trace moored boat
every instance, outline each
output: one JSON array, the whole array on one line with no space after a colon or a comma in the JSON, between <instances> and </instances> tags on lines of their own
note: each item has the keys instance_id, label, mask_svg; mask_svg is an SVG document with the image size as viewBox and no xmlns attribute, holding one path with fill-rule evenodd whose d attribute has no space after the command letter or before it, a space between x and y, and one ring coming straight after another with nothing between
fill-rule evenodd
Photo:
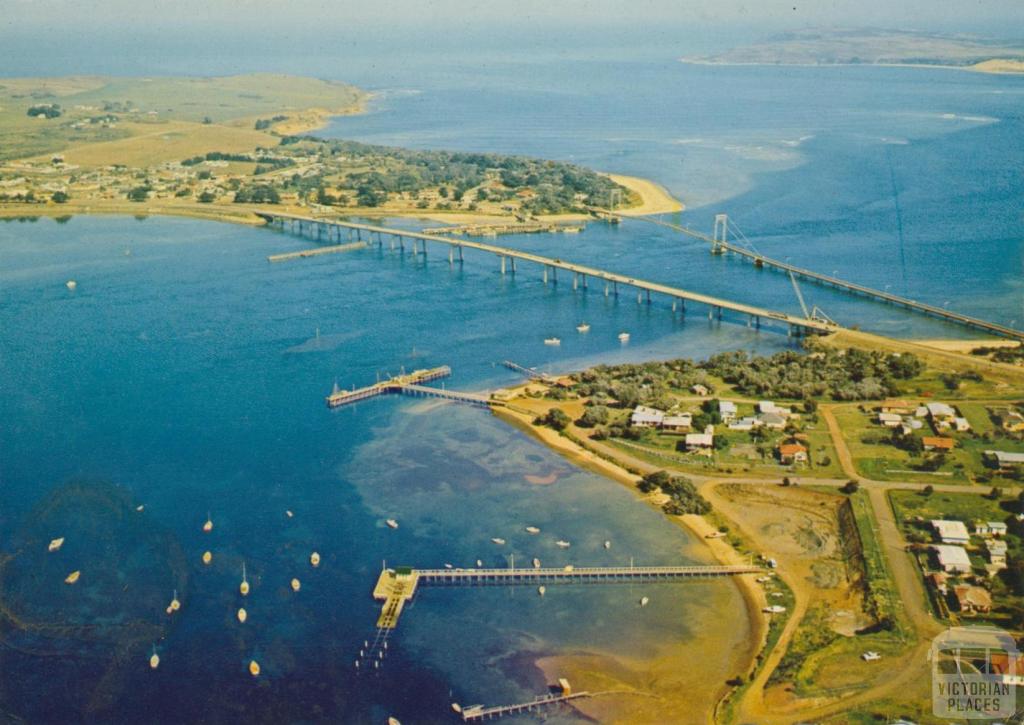
<instances>
[{"instance_id":1,"label":"moored boat","mask_svg":"<svg viewBox=\"0 0 1024 725\"><path fill-rule=\"evenodd\" d=\"M400 527L399 526L398 522L394 519L387 519L385 523L392 529L397 529Z\"/></svg>"},{"instance_id":2,"label":"moored boat","mask_svg":"<svg viewBox=\"0 0 1024 725\"><path fill-rule=\"evenodd\" d=\"M576 326L576 330L580 333L585 333L589 332L591 328L590 324L586 323L587 322L583 322Z\"/></svg>"},{"instance_id":3,"label":"moored boat","mask_svg":"<svg viewBox=\"0 0 1024 725\"><path fill-rule=\"evenodd\" d=\"M539 534L541 530L537 527L533 526L529 526L525 527L526 532L527 532L531 534Z\"/></svg>"},{"instance_id":4,"label":"moored boat","mask_svg":"<svg viewBox=\"0 0 1024 725\"><path fill-rule=\"evenodd\" d=\"M544 344L550 346L559 346L561 342L560 338L556 337L550 337L544 339Z\"/></svg>"},{"instance_id":5,"label":"moored boat","mask_svg":"<svg viewBox=\"0 0 1024 725\"><path fill-rule=\"evenodd\" d=\"M555 545L561 548L568 548L572 545L569 541L563 540L558 540Z\"/></svg>"},{"instance_id":6,"label":"moored boat","mask_svg":"<svg viewBox=\"0 0 1024 725\"><path fill-rule=\"evenodd\" d=\"M65 583L70 584L74 584L79 580L81 571L77 570L70 573L65 579Z\"/></svg>"},{"instance_id":7,"label":"moored boat","mask_svg":"<svg viewBox=\"0 0 1024 725\"><path fill-rule=\"evenodd\" d=\"M619 341L622 342L628 342L630 339L630 334L627 332L621 332L618 336Z\"/></svg>"},{"instance_id":8,"label":"moored boat","mask_svg":"<svg viewBox=\"0 0 1024 725\"><path fill-rule=\"evenodd\" d=\"M640 602L640 606L642 607L646 607L649 602L649 598L645 596L641 598Z\"/></svg>"},{"instance_id":9,"label":"moored boat","mask_svg":"<svg viewBox=\"0 0 1024 725\"><path fill-rule=\"evenodd\" d=\"M534 568L540 568L541 566L541 561L537 557L533 558L533 564Z\"/></svg>"},{"instance_id":10,"label":"moored boat","mask_svg":"<svg viewBox=\"0 0 1024 725\"><path fill-rule=\"evenodd\" d=\"M495 537L491 539L492 542L498 545L504 545L506 544L506 540L502 538L496 537Z\"/></svg>"},{"instance_id":11,"label":"moored boat","mask_svg":"<svg viewBox=\"0 0 1024 725\"><path fill-rule=\"evenodd\" d=\"M51 540L48 546L48 551L53 552L59 550L65 541L65 537L56 538Z\"/></svg>"}]
</instances>

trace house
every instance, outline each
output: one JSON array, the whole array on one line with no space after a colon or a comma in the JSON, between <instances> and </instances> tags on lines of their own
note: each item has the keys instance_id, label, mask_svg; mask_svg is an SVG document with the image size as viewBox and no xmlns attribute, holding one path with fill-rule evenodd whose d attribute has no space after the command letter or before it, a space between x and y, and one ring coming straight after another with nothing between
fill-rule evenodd
<instances>
[{"instance_id":1,"label":"house","mask_svg":"<svg viewBox=\"0 0 1024 725\"><path fill-rule=\"evenodd\" d=\"M880 425L891 428L899 427L902 423L902 418L899 414L882 412L878 414L877 421Z\"/></svg>"},{"instance_id":2,"label":"house","mask_svg":"<svg viewBox=\"0 0 1024 725\"><path fill-rule=\"evenodd\" d=\"M1002 537L1006 535L1007 531L1007 525L1003 522L977 522L975 525L975 535L988 537L989 536Z\"/></svg>"},{"instance_id":3,"label":"house","mask_svg":"<svg viewBox=\"0 0 1024 725\"><path fill-rule=\"evenodd\" d=\"M1024 464L1024 453L1020 453L1000 451L986 450L983 455L1003 472L1010 472L1020 467Z\"/></svg>"},{"instance_id":4,"label":"house","mask_svg":"<svg viewBox=\"0 0 1024 725\"><path fill-rule=\"evenodd\" d=\"M965 549L961 546L939 545L934 545L932 548L936 555L939 567L948 574L953 573L971 573L972 567L968 554Z\"/></svg>"},{"instance_id":5,"label":"house","mask_svg":"<svg viewBox=\"0 0 1024 725\"><path fill-rule=\"evenodd\" d=\"M949 520L932 520L931 523L933 529L944 544L968 544L970 536L965 524L961 521Z\"/></svg>"},{"instance_id":6,"label":"house","mask_svg":"<svg viewBox=\"0 0 1024 725\"><path fill-rule=\"evenodd\" d=\"M709 455L713 449L714 441L713 430L713 426L708 426L703 433L690 433L685 436L685 447L687 451L701 452Z\"/></svg>"},{"instance_id":7,"label":"house","mask_svg":"<svg viewBox=\"0 0 1024 725\"><path fill-rule=\"evenodd\" d=\"M758 413L765 414L775 414L784 418L789 417L792 413L791 409L778 406L772 401L758 401L756 408Z\"/></svg>"},{"instance_id":8,"label":"house","mask_svg":"<svg viewBox=\"0 0 1024 725\"><path fill-rule=\"evenodd\" d=\"M1024 431L1024 416L1019 411L1013 410L1009 410L1001 415L1000 424L1003 429L1008 432L1020 432Z\"/></svg>"},{"instance_id":9,"label":"house","mask_svg":"<svg viewBox=\"0 0 1024 725\"><path fill-rule=\"evenodd\" d=\"M692 413L684 413L664 416L660 424L662 429L669 432L682 432L690 429L692 425Z\"/></svg>"},{"instance_id":10,"label":"house","mask_svg":"<svg viewBox=\"0 0 1024 725\"><path fill-rule=\"evenodd\" d=\"M733 421L737 414L737 408L736 404L730 401L719 401L718 406L721 419L725 424Z\"/></svg>"},{"instance_id":11,"label":"house","mask_svg":"<svg viewBox=\"0 0 1024 725\"><path fill-rule=\"evenodd\" d=\"M956 432L966 432L970 431L971 427L969 423L966 418L957 416L953 418L952 426Z\"/></svg>"},{"instance_id":12,"label":"house","mask_svg":"<svg viewBox=\"0 0 1024 725\"><path fill-rule=\"evenodd\" d=\"M778 448L778 454L781 463L785 465L799 463L806 463L808 460L808 452L806 447L798 443L783 443Z\"/></svg>"},{"instance_id":13,"label":"house","mask_svg":"<svg viewBox=\"0 0 1024 725\"><path fill-rule=\"evenodd\" d=\"M990 673L999 676L1002 684L1020 686L1024 685L1024 655L1011 654L997 649L991 652L989 660L990 664Z\"/></svg>"},{"instance_id":14,"label":"house","mask_svg":"<svg viewBox=\"0 0 1024 725\"><path fill-rule=\"evenodd\" d=\"M899 415L908 415L912 412L913 408L911 404L904 400L886 400L880 406L880 412Z\"/></svg>"},{"instance_id":15,"label":"house","mask_svg":"<svg viewBox=\"0 0 1024 725\"><path fill-rule=\"evenodd\" d=\"M927 575L926 579L935 589L939 593L944 596L949 593L947 585L948 577L946 573L942 572L934 572Z\"/></svg>"},{"instance_id":16,"label":"house","mask_svg":"<svg viewBox=\"0 0 1024 725\"><path fill-rule=\"evenodd\" d=\"M762 413L757 416L757 420L765 427L772 429L779 430L785 428L786 422L786 418L776 413Z\"/></svg>"},{"instance_id":17,"label":"house","mask_svg":"<svg viewBox=\"0 0 1024 725\"><path fill-rule=\"evenodd\" d=\"M954 592L960 611L964 613L987 613L991 611L992 605L992 601L991 594L985 589L981 587L968 585L960 585L954 587Z\"/></svg>"},{"instance_id":18,"label":"house","mask_svg":"<svg viewBox=\"0 0 1024 725\"><path fill-rule=\"evenodd\" d=\"M928 436L924 436L922 439L923 446L925 451L937 450L945 452L953 450L956 442L951 438Z\"/></svg>"},{"instance_id":19,"label":"house","mask_svg":"<svg viewBox=\"0 0 1024 725\"><path fill-rule=\"evenodd\" d=\"M986 550L990 563L1000 565L1006 566L1007 545L1005 541L999 540L986 541Z\"/></svg>"},{"instance_id":20,"label":"house","mask_svg":"<svg viewBox=\"0 0 1024 725\"><path fill-rule=\"evenodd\" d=\"M728 424L728 428L731 430L745 431L749 431L761 425L761 421L753 417L745 417Z\"/></svg>"},{"instance_id":21,"label":"house","mask_svg":"<svg viewBox=\"0 0 1024 725\"><path fill-rule=\"evenodd\" d=\"M691 386L690 391L696 395L701 397L705 397L710 394L710 390L703 384L698 383Z\"/></svg>"},{"instance_id":22,"label":"house","mask_svg":"<svg viewBox=\"0 0 1024 725\"><path fill-rule=\"evenodd\" d=\"M953 407L941 402L933 402L926 405L929 417L936 430L942 430L950 427L957 416L957 412Z\"/></svg>"},{"instance_id":23,"label":"house","mask_svg":"<svg viewBox=\"0 0 1024 725\"><path fill-rule=\"evenodd\" d=\"M659 426L663 421L665 414L663 411L645 406L637 406L630 418L630 424L635 427L647 428Z\"/></svg>"}]
</instances>

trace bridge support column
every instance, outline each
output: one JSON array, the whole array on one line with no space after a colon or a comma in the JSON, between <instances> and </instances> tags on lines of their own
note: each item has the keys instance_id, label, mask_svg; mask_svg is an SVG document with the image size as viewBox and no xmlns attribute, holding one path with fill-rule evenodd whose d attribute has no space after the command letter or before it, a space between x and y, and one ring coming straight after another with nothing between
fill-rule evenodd
<instances>
[{"instance_id":1,"label":"bridge support column","mask_svg":"<svg viewBox=\"0 0 1024 725\"><path fill-rule=\"evenodd\" d=\"M609 295L609 285L607 281L604 284L604 296L607 298Z\"/></svg>"},{"instance_id":2,"label":"bridge support column","mask_svg":"<svg viewBox=\"0 0 1024 725\"><path fill-rule=\"evenodd\" d=\"M618 298L618 292L617 281L613 281L613 295Z\"/></svg>"},{"instance_id":3,"label":"bridge support column","mask_svg":"<svg viewBox=\"0 0 1024 725\"><path fill-rule=\"evenodd\" d=\"M512 258L510 258L511 272L514 276L516 272L516 260L513 256Z\"/></svg>"},{"instance_id":4,"label":"bridge support column","mask_svg":"<svg viewBox=\"0 0 1024 725\"><path fill-rule=\"evenodd\" d=\"M637 304L641 304L642 302L642 293L639 289L637 292Z\"/></svg>"},{"instance_id":5,"label":"bridge support column","mask_svg":"<svg viewBox=\"0 0 1024 725\"><path fill-rule=\"evenodd\" d=\"M726 214L716 214L715 219L713 233L713 239L711 253L716 255L725 253L725 248L723 245L727 243L728 218Z\"/></svg>"},{"instance_id":6,"label":"bridge support column","mask_svg":"<svg viewBox=\"0 0 1024 725\"><path fill-rule=\"evenodd\" d=\"M454 263L454 246L450 246L449 248L448 261L451 267Z\"/></svg>"},{"instance_id":7,"label":"bridge support column","mask_svg":"<svg viewBox=\"0 0 1024 725\"><path fill-rule=\"evenodd\" d=\"M586 274L582 274L582 285L585 291L588 287L588 282Z\"/></svg>"},{"instance_id":8,"label":"bridge support column","mask_svg":"<svg viewBox=\"0 0 1024 725\"><path fill-rule=\"evenodd\" d=\"M650 290L646 290L646 302L649 306L651 303L651 295Z\"/></svg>"},{"instance_id":9,"label":"bridge support column","mask_svg":"<svg viewBox=\"0 0 1024 725\"><path fill-rule=\"evenodd\" d=\"M579 277L578 273L574 272L573 273L573 289L574 291L578 289L578 285Z\"/></svg>"},{"instance_id":10,"label":"bridge support column","mask_svg":"<svg viewBox=\"0 0 1024 725\"><path fill-rule=\"evenodd\" d=\"M503 255L499 255L500 261L500 271L502 275L506 275L506 257Z\"/></svg>"},{"instance_id":11,"label":"bridge support column","mask_svg":"<svg viewBox=\"0 0 1024 725\"><path fill-rule=\"evenodd\" d=\"M546 286L548 283L548 266L544 264L543 269L543 282Z\"/></svg>"}]
</instances>

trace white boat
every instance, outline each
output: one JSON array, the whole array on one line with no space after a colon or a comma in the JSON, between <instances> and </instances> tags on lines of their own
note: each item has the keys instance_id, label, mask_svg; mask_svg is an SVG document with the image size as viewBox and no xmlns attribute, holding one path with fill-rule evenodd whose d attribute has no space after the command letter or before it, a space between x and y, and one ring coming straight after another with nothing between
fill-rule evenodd
<instances>
[{"instance_id":1,"label":"white boat","mask_svg":"<svg viewBox=\"0 0 1024 725\"><path fill-rule=\"evenodd\" d=\"M604 547L606 550L611 548L611 544L610 540L606 540L604 543Z\"/></svg>"},{"instance_id":2,"label":"white boat","mask_svg":"<svg viewBox=\"0 0 1024 725\"><path fill-rule=\"evenodd\" d=\"M77 286L77 282L75 280L71 279L66 282L66 287L70 290L75 290Z\"/></svg>"},{"instance_id":3,"label":"white boat","mask_svg":"<svg viewBox=\"0 0 1024 725\"><path fill-rule=\"evenodd\" d=\"M395 529L399 528L399 526L398 522L394 519L387 519L386 522L387 526L391 528L391 529Z\"/></svg>"},{"instance_id":4,"label":"white boat","mask_svg":"<svg viewBox=\"0 0 1024 725\"><path fill-rule=\"evenodd\" d=\"M155 645L154 645L152 654L149 660L149 664L152 669L156 669L159 665L160 659L156 651Z\"/></svg>"},{"instance_id":5,"label":"white boat","mask_svg":"<svg viewBox=\"0 0 1024 725\"><path fill-rule=\"evenodd\" d=\"M562 540L558 540L555 545L561 548L569 548L572 544L568 541Z\"/></svg>"},{"instance_id":6,"label":"white boat","mask_svg":"<svg viewBox=\"0 0 1024 725\"><path fill-rule=\"evenodd\" d=\"M565 572L570 573L574 571L574 566L570 564L571 565L566 565L563 569Z\"/></svg>"},{"instance_id":7,"label":"white boat","mask_svg":"<svg viewBox=\"0 0 1024 725\"><path fill-rule=\"evenodd\" d=\"M491 539L492 542L498 545L504 545L506 544L506 540L502 538L495 537Z\"/></svg>"},{"instance_id":8,"label":"white boat","mask_svg":"<svg viewBox=\"0 0 1024 725\"><path fill-rule=\"evenodd\" d=\"M136 507L136 511L138 512L142 512L144 509L144 505L141 504Z\"/></svg>"},{"instance_id":9,"label":"white boat","mask_svg":"<svg viewBox=\"0 0 1024 725\"><path fill-rule=\"evenodd\" d=\"M541 562L538 557L533 559L533 564L534 568L540 568L541 566Z\"/></svg>"},{"instance_id":10,"label":"white boat","mask_svg":"<svg viewBox=\"0 0 1024 725\"><path fill-rule=\"evenodd\" d=\"M526 532L527 532L534 535L539 534L541 530L537 527L533 526L529 526L525 527Z\"/></svg>"},{"instance_id":11,"label":"white boat","mask_svg":"<svg viewBox=\"0 0 1024 725\"><path fill-rule=\"evenodd\" d=\"M461 714L462 712L462 707L457 703L452 703L451 705L453 712Z\"/></svg>"},{"instance_id":12,"label":"white boat","mask_svg":"<svg viewBox=\"0 0 1024 725\"><path fill-rule=\"evenodd\" d=\"M59 550L65 541L64 537L59 537L61 538L56 538L51 541L48 546L48 551L53 552Z\"/></svg>"},{"instance_id":13,"label":"white boat","mask_svg":"<svg viewBox=\"0 0 1024 725\"><path fill-rule=\"evenodd\" d=\"M212 552L208 550L203 553L202 557L202 561L204 565L209 565L212 561Z\"/></svg>"},{"instance_id":14,"label":"white boat","mask_svg":"<svg viewBox=\"0 0 1024 725\"><path fill-rule=\"evenodd\" d=\"M211 516L208 511L208 519L204 524L202 528L203 531L209 533L213 528L213 524Z\"/></svg>"},{"instance_id":15,"label":"white boat","mask_svg":"<svg viewBox=\"0 0 1024 725\"><path fill-rule=\"evenodd\" d=\"M546 591L546 587L542 585L538 587L538 591L539 595L543 597Z\"/></svg>"},{"instance_id":16,"label":"white boat","mask_svg":"<svg viewBox=\"0 0 1024 725\"><path fill-rule=\"evenodd\" d=\"M293 578L291 581L291 588L296 592L300 591L301 587L301 583L299 579Z\"/></svg>"},{"instance_id":17,"label":"white boat","mask_svg":"<svg viewBox=\"0 0 1024 725\"><path fill-rule=\"evenodd\" d=\"M590 324L583 322L576 326L576 330L580 333L585 333L589 332L591 328Z\"/></svg>"},{"instance_id":18,"label":"white boat","mask_svg":"<svg viewBox=\"0 0 1024 725\"><path fill-rule=\"evenodd\" d=\"M483 565L482 560L478 559L476 561L476 565L478 568L482 568Z\"/></svg>"},{"instance_id":19,"label":"white boat","mask_svg":"<svg viewBox=\"0 0 1024 725\"><path fill-rule=\"evenodd\" d=\"M247 580L245 563L243 561L242 570L242 574L243 574L239 589L242 596L247 596L250 590L250 586Z\"/></svg>"},{"instance_id":20,"label":"white boat","mask_svg":"<svg viewBox=\"0 0 1024 725\"><path fill-rule=\"evenodd\" d=\"M554 337L544 338L544 344L550 346L559 346L561 342L560 338Z\"/></svg>"},{"instance_id":21,"label":"white boat","mask_svg":"<svg viewBox=\"0 0 1024 725\"><path fill-rule=\"evenodd\" d=\"M393 717L389 717L387 721L388 725L401 725L400 721L397 718Z\"/></svg>"},{"instance_id":22,"label":"white boat","mask_svg":"<svg viewBox=\"0 0 1024 725\"><path fill-rule=\"evenodd\" d=\"M782 606L778 605L773 605L766 607L761 610L765 613L773 614L777 614L785 612L786 608Z\"/></svg>"},{"instance_id":23,"label":"white boat","mask_svg":"<svg viewBox=\"0 0 1024 725\"><path fill-rule=\"evenodd\" d=\"M444 566L444 568L449 570L453 569L453 565L450 563L445 563Z\"/></svg>"},{"instance_id":24,"label":"white boat","mask_svg":"<svg viewBox=\"0 0 1024 725\"><path fill-rule=\"evenodd\" d=\"M292 518L294 515L292 511L290 510L286 510L285 513L288 518Z\"/></svg>"},{"instance_id":25,"label":"white boat","mask_svg":"<svg viewBox=\"0 0 1024 725\"><path fill-rule=\"evenodd\" d=\"M259 675L261 671L260 665L256 660L252 660L249 665L249 670L251 675L255 677Z\"/></svg>"},{"instance_id":26,"label":"white boat","mask_svg":"<svg viewBox=\"0 0 1024 725\"><path fill-rule=\"evenodd\" d=\"M640 606L643 607L647 606L649 602L649 598L645 596L641 598L640 602Z\"/></svg>"},{"instance_id":27,"label":"white boat","mask_svg":"<svg viewBox=\"0 0 1024 725\"><path fill-rule=\"evenodd\" d=\"M622 342L628 342L630 339L630 334L627 332L621 332L618 336L619 341Z\"/></svg>"},{"instance_id":28,"label":"white boat","mask_svg":"<svg viewBox=\"0 0 1024 725\"><path fill-rule=\"evenodd\" d=\"M238 621L241 623L245 623L247 619L247 611L243 608L239 608L237 614Z\"/></svg>"},{"instance_id":29,"label":"white boat","mask_svg":"<svg viewBox=\"0 0 1024 725\"><path fill-rule=\"evenodd\" d=\"M867 651L860 656L865 661L869 662L873 661L877 661L881 659L881 655L877 652L873 651Z\"/></svg>"},{"instance_id":30,"label":"white boat","mask_svg":"<svg viewBox=\"0 0 1024 725\"><path fill-rule=\"evenodd\" d=\"M310 563L314 568L319 566L321 558L318 552L314 551L310 556Z\"/></svg>"}]
</instances>

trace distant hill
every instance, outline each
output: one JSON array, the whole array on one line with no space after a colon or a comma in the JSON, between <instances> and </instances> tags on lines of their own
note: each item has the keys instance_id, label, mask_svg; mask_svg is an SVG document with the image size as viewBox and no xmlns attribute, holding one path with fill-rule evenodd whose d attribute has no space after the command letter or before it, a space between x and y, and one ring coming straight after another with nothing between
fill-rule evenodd
<instances>
[{"instance_id":1,"label":"distant hill","mask_svg":"<svg viewBox=\"0 0 1024 725\"><path fill-rule=\"evenodd\" d=\"M914 65L963 67L986 72L1024 72L1024 43L1015 44L966 35L948 35L875 29L809 29L782 34L757 43L732 49L722 53L702 57L682 58L682 62L712 64L803 65Z\"/></svg>"}]
</instances>

